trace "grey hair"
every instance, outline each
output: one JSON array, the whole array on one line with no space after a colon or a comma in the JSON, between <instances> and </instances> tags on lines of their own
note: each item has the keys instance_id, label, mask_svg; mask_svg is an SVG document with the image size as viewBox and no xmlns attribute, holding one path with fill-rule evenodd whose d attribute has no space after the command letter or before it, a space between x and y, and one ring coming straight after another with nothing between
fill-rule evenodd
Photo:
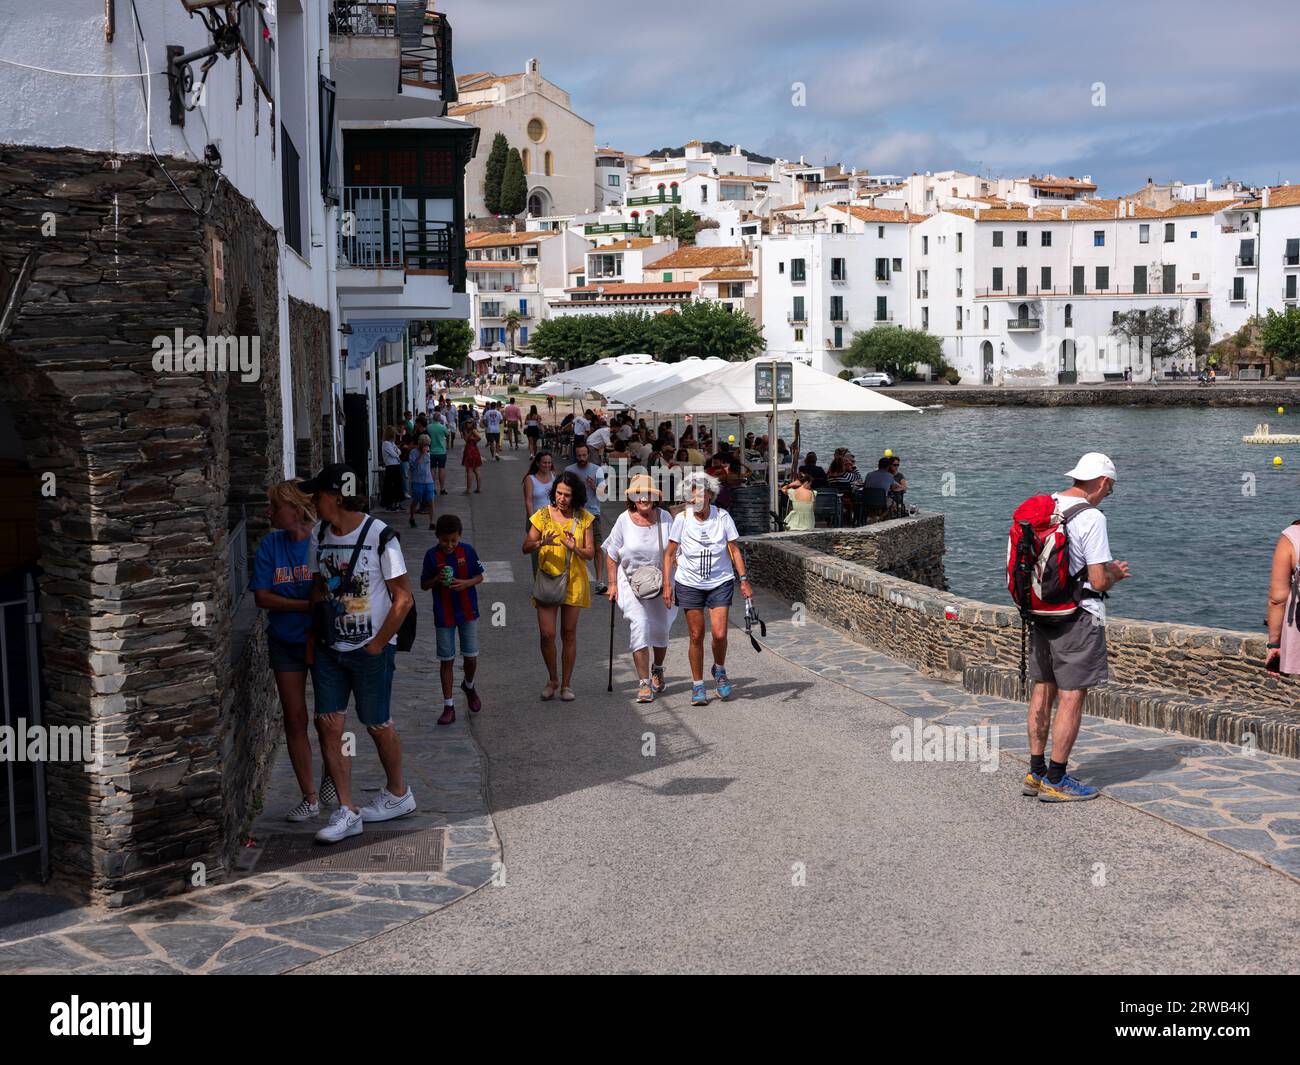
<instances>
[{"instance_id":1,"label":"grey hair","mask_svg":"<svg viewBox=\"0 0 1300 1065\"><path fill-rule=\"evenodd\" d=\"M697 487L711 493L716 498L720 493L720 483L717 478L703 471L698 470L686 476L682 481L681 488L684 498L689 499Z\"/></svg>"}]
</instances>

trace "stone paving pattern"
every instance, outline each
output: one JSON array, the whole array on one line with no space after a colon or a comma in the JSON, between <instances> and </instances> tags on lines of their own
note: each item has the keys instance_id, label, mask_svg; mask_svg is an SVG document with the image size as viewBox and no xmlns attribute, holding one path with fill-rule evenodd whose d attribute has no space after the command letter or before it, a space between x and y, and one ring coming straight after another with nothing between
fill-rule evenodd
<instances>
[{"instance_id":1,"label":"stone paving pattern","mask_svg":"<svg viewBox=\"0 0 1300 1065\"><path fill-rule=\"evenodd\" d=\"M398 655L394 686L394 714L403 739L404 771L420 805L416 814L375 827L385 830L447 829L443 872L429 874L257 872L252 847L232 883L194 890L183 896L114 913L29 887L0 896L0 972L277 974L433 913L489 883L501 859L501 846L486 803L482 757L470 733L464 695L457 689L458 719L451 727L435 725L442 704L429 595L417 589L423 554L435 541L425 519L412 531L405 516L380 513L399 530L420 616L417 644L411 653ZM281 744L251 839L261 842L273 834L315 833L329 817L326 810L314 820L293 826L282 818L301 798L285 747ZM385 779L369 735L352 714L348 728L355 734L354 801L363 806L381 787ZM437 501L437 513L460 513L468 541L474 537L467 497L454 493ZM313 738L314 767L319 776L322 762Z\"/></svg>"}]
</instances>

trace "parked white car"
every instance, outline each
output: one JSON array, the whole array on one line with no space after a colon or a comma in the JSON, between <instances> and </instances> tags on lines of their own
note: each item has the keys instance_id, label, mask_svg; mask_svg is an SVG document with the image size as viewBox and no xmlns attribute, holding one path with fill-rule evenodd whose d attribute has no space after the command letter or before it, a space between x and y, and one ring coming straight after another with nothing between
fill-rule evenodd
<instances>
[{"instance_id":1,"label":"parked white car","mask_svg":"<svg viewBox=\"0 0 1300 1065\"><path fill-rule=\"evenodd\" d=\"M891 386L895 384L894 378L888 372L872 372L852 380L852 383L861 387L874 387Z\"/></svg>"}]
</instances>

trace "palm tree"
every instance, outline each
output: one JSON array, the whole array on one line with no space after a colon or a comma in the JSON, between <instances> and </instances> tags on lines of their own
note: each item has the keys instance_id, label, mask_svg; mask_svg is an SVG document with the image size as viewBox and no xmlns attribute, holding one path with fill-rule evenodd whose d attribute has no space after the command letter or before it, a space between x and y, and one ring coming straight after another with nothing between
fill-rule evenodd
<instances>
[{"instance_id":1,"label":"palm tree","mask_svg":"<svg viewBox=\"0 0 1300 1065\"><path fill-rule=\"evenodd\" d=\"M503 317L504 327L507 333L510 351L513 355L515 348L514 343L516 333L520 327L522 322L522 316L517 308L510 308Z\"/></svg>"}]
</instances>

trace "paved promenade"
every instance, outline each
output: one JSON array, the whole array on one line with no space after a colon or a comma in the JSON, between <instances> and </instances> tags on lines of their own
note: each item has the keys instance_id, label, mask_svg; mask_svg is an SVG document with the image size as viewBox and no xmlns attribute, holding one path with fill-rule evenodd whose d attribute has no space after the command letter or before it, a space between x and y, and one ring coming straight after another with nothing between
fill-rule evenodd
<instances>
[{"instance_id":1,"label":"paved promenade","mask_svg":"<svg viewBox=\"0 0 1300 1065\"><path fill-rule=\"evenodd\" d=\"M462 698L457 725L439 729L431 627L422 627L418 654L399 656L398 716L423 813L401 827L448 829L445 871L426 875L251 873L239 882L111 917L79 911L0 926L0 971L597 972L725 971L1044 972L1299 972L1300 955L1300 763L1087 717L1071 769L1104 788L1100 801L1051 806L1019 795L1024 763L1023 707L988 696L974 696L854 643L812 617L797 625L785 603L760 592L769 635L761 655L734 629L729 665L737 689L732 701L691 708L680 621L669 654L669 691L650 706L638 706L621 617L616 627L615 693L605 693L610 607L601 599L582 617L575 703L540 702L544 681L521 541L523 450L484 467L484 494L464 497L453 459L453 492L436 505L460 513L492 579L480 588L483 712L467 730ZM895 729L914 722L998 726L998 769L983 772L978 762L894 761ZM276 819L293 796L284 754L253 837L286 831ZM369 741L359 729L357 777L371 788L381 779ZM416 571L429 534L402 529L410 567Z\"/></svg>"}]
</instances>

